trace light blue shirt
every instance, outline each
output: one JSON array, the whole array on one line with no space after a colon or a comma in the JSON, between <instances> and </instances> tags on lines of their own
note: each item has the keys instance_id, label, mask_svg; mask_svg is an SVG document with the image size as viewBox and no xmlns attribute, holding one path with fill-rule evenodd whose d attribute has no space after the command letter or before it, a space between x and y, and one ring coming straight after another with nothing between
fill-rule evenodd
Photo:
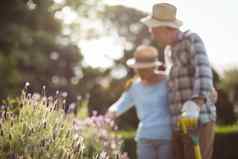
<instances>
[{"instance_id":1,"label":"light blue shirt","mask_svg":"<svg viewBox=\"0 0 238 159\"><path fill-rule=\"evenodd\" d=\"M138 118L140 122L138 127L137 132L135 139L137 141L141 139L160 139L171 140L171 123L169 110L168 99L168 89L167 82L168 81L164 80L156 84L150 86L142 84L140 80L136 80L132 85L127 91L123 93L119 100L112 105L109 110L116 111L119 115L125 112L134 106L135 106Z\"/></svg>"}]
</instances>

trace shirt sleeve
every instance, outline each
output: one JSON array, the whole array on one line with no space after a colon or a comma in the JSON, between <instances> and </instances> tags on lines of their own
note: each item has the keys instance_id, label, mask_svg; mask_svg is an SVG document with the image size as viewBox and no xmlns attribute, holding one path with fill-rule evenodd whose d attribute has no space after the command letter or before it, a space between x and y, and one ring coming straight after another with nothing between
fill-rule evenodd
<instances>
[{"instance_id":1,"label":"shirt sleeve","mask_svg":"<svg viewBox=\"0 0 238 159\"><path fill-rule=\"evenodd\" d=\"M125 92L124 92L120 98L112 105L110 106L109 111L114 112L116 112L118 116L122 114L128 110L133 107L134 103L133 98L129 90Z\"/></svg>"},{"instance_id":2,"label":"shirt sleeve","mask_svg":"<svg viewBox=\"0 0 238 159\"><path fill-rule=\"evenodd\" d=\"M213 79L211 66L210 66L206 50L203 42L199 36L198 35L194 35L196 36L193 39L191 48L192 50L192 59L195 69L194 79L193 88L193 93L192 98L198 97L201 96L207 98L213 86Z\"/></svg>"}]
</instances>

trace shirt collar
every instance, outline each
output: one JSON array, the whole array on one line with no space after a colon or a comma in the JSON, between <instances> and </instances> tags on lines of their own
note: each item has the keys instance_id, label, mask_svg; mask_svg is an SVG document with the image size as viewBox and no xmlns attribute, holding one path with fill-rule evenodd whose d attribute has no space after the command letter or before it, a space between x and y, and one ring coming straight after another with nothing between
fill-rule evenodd
<instances>
[{"instance_id":1,"label":"shirt collar","mask_svg":"<svg viewBox=\"0 0 238 159\"><path fill-rule=\"evenodd\" d=\"M190 32L188 29L187 31L183 32L178 32L177 37L177 39L174 45L170 47L172 48L172 49L179 45L180 43L181 42L185 39Z\"/></svg>"}]
</instances>

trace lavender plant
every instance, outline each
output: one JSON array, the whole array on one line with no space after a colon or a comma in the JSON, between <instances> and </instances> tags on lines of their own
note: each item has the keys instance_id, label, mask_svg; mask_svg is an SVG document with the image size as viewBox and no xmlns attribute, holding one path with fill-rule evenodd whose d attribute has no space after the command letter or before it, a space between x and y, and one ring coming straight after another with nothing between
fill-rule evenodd
<instances>
[{"instance_id":1,"label":"lavender plant","mask_svg":"<svg viewBox=\"0 0 238 159\"><path fill-rule=\"evenodd\" d=\"M123 159L128 159L127 155L120 152L120 148L122 143L121 139L117 137L113 131L116 130L116 126L113 121L103 116L97 115L95 112L92 117L88 117L84 119L79 119L74 116L65 114L64 110L65 100L61 98L48 97L37 94L31 95L23 91L22 96L14 101L8 103L9 105L2 106L0 121L0 159L7 159L9 158L14 159L112 159L116 158ZM10 110L12 102L17 107L21 108L17 112Z\"/></svg>"}]
</instances>

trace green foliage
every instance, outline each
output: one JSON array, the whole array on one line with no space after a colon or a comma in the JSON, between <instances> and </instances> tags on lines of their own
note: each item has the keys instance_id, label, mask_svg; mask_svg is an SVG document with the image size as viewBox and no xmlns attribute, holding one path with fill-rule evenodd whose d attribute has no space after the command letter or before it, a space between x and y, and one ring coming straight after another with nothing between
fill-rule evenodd
<instances>
[{"instance_id":1,"label":"green foliage","mask_svg":"<svg viewBox=\"0 0 238 159\"><path fill-rule=\"evenodd\" d=\"M227 126L222 125L218 125L216 128L216 133L222 134L237 133L238 133L238 123L231 125L225 125Z\"/></svg>"},{"instance_id":2,"label":"green foliage","mask_svg":"<svg viewBox=\"0 0 238 159\"><path fill-rule=\"evenodd\" d=\"M238 123L231 125L217 125L216 128L216 133L238 133ZM118 135L125 139L134 138L136 132L137 131L132 129L130 130L122 130L117 132Z\"/></svg>"},{"instance_id":3,"label":"green foliage","mask_svg":"<svg viewBox=\"0 0 238 159\"><path fill-rule=\"evenodd\" d=\"M232 69L230 70L226 70L223 75L220 79L216 84L218 88L218 100L217 104L218 122L221 124L225 124L229 125L234 124L237 120L236 114L234 114L238 112L235 112L237 106L238 100L238 84L237 80L238 74L238 70L236 69Z\"/></svg>"},{"instance_id":4,"label":"green foliage","mask_svg":"<svg viewBox=\"0 0 238 159\"><path fill-rule=\"evenodd\" d=\"M223 92L225 91L221 89L217 89L218 93L218 100L216 104L217 112L217 123L219 124L226 125L230 125L235 123L237 119L236 118L234 110L234 103L232 103L229 99L229 93Z\"/></svg>"},{"instance_id":5,"label":"green foliage","mask_svg":"<svg viewBox=\"0 0 238 159\"><path fill-rule=\"evenodd\" d=\"M137 131L132 129L130 130L122 130L117 132L117 134L123 138L124 139L131 139L135 137L136 132Z\"/></svg>"},{"instance_id":6,"label":"green foliage","mask_svg":"<svg viewBox=\"0 0 238 159\"><path fill-rule=\"evenodd\" d=\"M72 85L71 80L75 77L74 68L82 59L79 49L72 44L69 44L67 38L61 34L62 27L62 23L54 17L54 13L51 9L55 4L50 0L39 1L31 0L10 0L1 2L0 11L0 18L1 24L0 28L1 32L0 41L0 75L2 79L0 83L1 92L0 93L0 99L4 99L8 96L16 96L19 91L27 80L32 84L32 89L36 90L40 90L42 85L47 85L50 94L55 89L66 89L70 90L69 93L74 91L69 89Z\"/></svg>"},{"instance_id":7,"label":"green foliage","mask_svg":"<svg viewBox=\"0 0 238 159\"><path fill-rule=\"evenodd\" d=\"M33 159L42 158L64 158L70 155L75 156L77 155L73 153L78 149L76 147L81 145L76 145L75 141L73 137L72 126L72 121L66 117L62 111L52 111L52 106L47 107L42 103L27 103L30 102L37 102L35 101L27 101L24 105L19 114L15 116L14 114L9 111L5 112L6 113L6 117L1 125L1 134L0 141L1 145L0 152L0 158L7 158L12 155L23 156L27 158L35 158Z\"/></svg>"},{"instance_id":8,"label":"green foliage","mask_svg":"<svg viewBox=\"0 0 238 159\"><path fill-rule=\"evenodd\" d=\"M125 53L124 57L115 62L118 64L126 64L126 60L131 57L133 52L138 45L145 44L150 44L151 42L150 34L148 31L147 27L141 23L140 24L140 19L146 16L146 13L143 12L132 8L130 8L123 6L117 5L119 6L108 6L103 13L103 17L104 23L110 25L108 26L112 26L111 29L112 31L116 30L116 31L119 36L120 37L124 39L125 45Z\"/></svg>"},{"instance_id":9,"label":"green foliage","mask_svg":"<svg viewBox=\"0 0 238 159\"><path fill-rule=\"evenodd\" d=\"M237 82L238 76L238 69L230 69L232 70L228 70L224 72L224 76L220 84L220 87L227 93L230 98L229 98L232 103L236 104L238 102L237 98L238 100L238 80Z\"/></svg>"},{"instance_id":10,"label":"green foliage","mask_svg":"<svg viewBox=\"0 0 238 159\"><path fill-rule=\"evenodd\" d=\"M118 137L111 133L113 126L110 120L103 117L94 115L92 118L78 119L71 115L66 115L63 109L65 102L58 98L54 99L51 97L48 98L44 96L42 98L39 94L30 95L26 95L24 91L22 97L16 100L10 99L5 103L9 104L1 107L0 139L0 158L21 157L28 159L63 159L67 158L74 159L90 159L99 157L103 159L108 157L112 158L121 157L120 148L122 141ZM19 108L17 113L15 108Z\"/></svg>"}]
</instances>

